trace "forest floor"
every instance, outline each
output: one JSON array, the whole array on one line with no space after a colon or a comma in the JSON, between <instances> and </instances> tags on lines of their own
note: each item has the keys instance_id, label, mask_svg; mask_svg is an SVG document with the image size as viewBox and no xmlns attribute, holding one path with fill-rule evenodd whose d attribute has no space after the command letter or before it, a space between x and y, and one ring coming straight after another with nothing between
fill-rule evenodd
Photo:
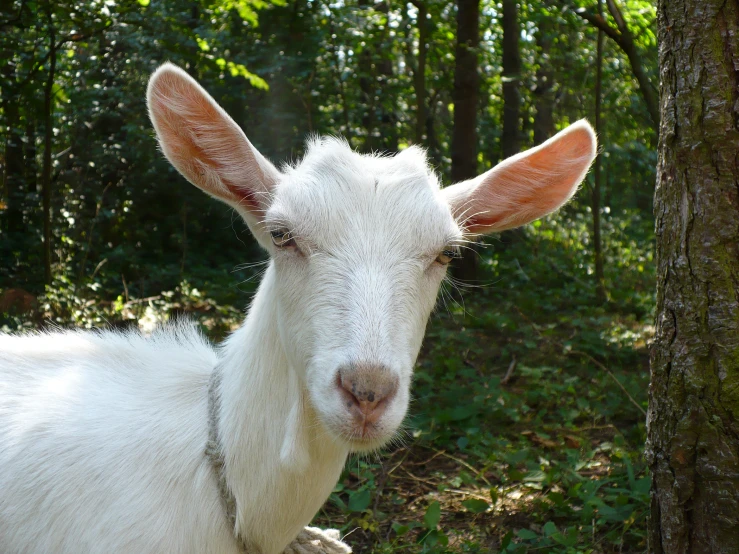
<instances>
[{"instance_id":1,"label":"forest floor","mask_svg":"<svg viewBox=\"0 0 739 554\"><path fill-rule=\"evenodd\" d=\"M586 219L580 218L563 225L540 224L492 243L480 254L481 269L487 280L463 290L462 301L448 289L431 321L416 370L408 429L402 444L381 455L353 458L317 522L341 528L357 553L415 552L574 553L636 553L645 551L650 482L643 459L649 366L647 343L652 334L653 280L648 226L638 219L611 219L606 225L609 302L597 304L587 244ZM640 227L646 240L634 241Z\"/></svg>"},{"instance_id":2,"label":"forest floor","mask_svg":"<svg viewBox=\"0 0 739 554\"><path fill-rule=\"evenodd\" d=\"M573 217L567 223L544 221L491 243L480 255L481 282L462 287L462 295L448 282L430 323L415 372L412 402L405 429L394 445L379 453L351 458L329 500L316 518L316 525L339 528L357 554L400 552L587 553L644 553L650 484L643 458L648 379L647 343L652 333L653 284L650 224L627 214L604 222L609 302L596 303L586 217ZM173 291L140 300L119 296L107 301L96 285L79 291L60 279L41 302L41 317L65 326L136 325L145 329L176 313L188 313L216 341L240 322L243 293L235 301L233 275L225 275L230 284L204 283L207 293L184 282ZM16 317L0 321L0 329L35 328L40 322ZM633 240L640 228L644 239Z\"/></svg>"},{"instance_id":3,"label":"forest floor","mask_svg":"<svg viewBox=\"0 0 739 554\"><path fill-rule=\"evenodd\" d=\"M318 520L318 524L342 528L356 552L578 552L627 553L644 552L650 483L642 459L648 368L645 339L651 328L630 317L597 309L575 314L564 310L521 308L513 290L474 291L474 299L465 298L467 316L457 307L434 316L417 366L410 422L403 444L384 454L353 458ZM531 299L531 287L521 293Z\"/></svg>"}]
</instances>

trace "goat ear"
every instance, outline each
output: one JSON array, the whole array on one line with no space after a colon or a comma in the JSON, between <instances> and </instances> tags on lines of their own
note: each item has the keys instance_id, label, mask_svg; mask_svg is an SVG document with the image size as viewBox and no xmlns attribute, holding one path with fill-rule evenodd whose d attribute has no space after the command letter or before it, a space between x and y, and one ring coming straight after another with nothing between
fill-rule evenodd
<instances>
[{"instance_id":1,"label":"goat ear","mask_svg":"<svg viewBox=\"0 0 739 554\"><path fill-rule=\"evenodd\" d=\"M268 207L272 192L280 177L279 171L253 147L241 129L201 86L183 70L173 64L165 63L154 72L149 81L147 91L147 101L150 117L156 132L162 151L175 168L189 181L209 194L233 206L246 220L255 234L263 213Z\"/></svg>"},{"instance_id":2,"label":"goat ear","mask_svg":"<svg viewBox=\"0 0 739 554\"><path fill-rule=\"evenodd\" d=\"M511 157L474 179L443 188L442 193L449 203L454 216L468 234L482 234L514 228L535 220L558 209L572 197L585 176L596 154L597 140L591 127L585 120L581 120L562 131L539 146Z\"/></svg>"}]
</instances>

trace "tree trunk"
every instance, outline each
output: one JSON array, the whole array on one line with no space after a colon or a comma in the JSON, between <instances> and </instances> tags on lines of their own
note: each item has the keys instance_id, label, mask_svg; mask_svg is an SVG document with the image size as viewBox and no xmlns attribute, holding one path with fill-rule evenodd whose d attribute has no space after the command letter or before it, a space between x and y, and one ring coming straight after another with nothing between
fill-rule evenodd
<instances>
[{"instance_id":1,"label":"tree trunk","mask_svg":"<svg viewBox=\"0 0 739 554\"><path fill-rule=\"evenodd\" d=\"M4 122L6 127L4 150L4 161L3 182L6 195L7 208L4 212L4 223L3 228L8 234L8 239L12 239L24 232L23 219L25 189L24 188L24 168L23 145L20 132L21 121L20 114L19 97L15 88L8 85L15 82L15 66L9 63L2 71L3 82L7 84L2 89L2 106Z\"/></svg>"},{"instance_id":2,"label":"tree trunk","mask_svg":"<svg viewBox=\"0 0 739 554\"><path fill-rule=\"evenodd\" d=\"M413 5L418 9L417 22L419 31L418 54L417 63L414 74L414 85L416 101L415 142L422 145L426 126L427 109L426 108L426 62L428 42L428 31L429 23L427 20L428 11L424 3L418 0L412 0Z\"/></svg>"},{"instance_id":3,"label":"tree trunk","mask_svg":"<svg viewBox=\"0 0 739 554\"><path fill-rule=\"evenodd\" d=\"M460 182L477 176L477 114L479 87L478 65L479 23L479 0L458 0L457 23L457 40L455 52L455 69L453 94L454 118L451 148L451 178L453 182ZM475 278L477 270L477 254L473 251L468 251L452 270L458 278L468 280Z\"/></svg>"},{"instance_id":4,"label":"tree trunk","mask_svg":"<svg viewBox=\"0 0 739 554\"><path fill-rule=\"evenodd\" d=\"M519 48L520 29L518 23L517 0L502 0L502 20L503 34L502 47L503 115L501 139L501 152L503 159L511 156L519 152L521 147L520 140L520 78L521 64Z\"/></svg>"},{"instance_id":5,"label":"tree trunk","mask_svg":"<svg viewBox=\"0 0 739 554\"><path fill-rule=\"evenodd\" d=\"M607 298L605 286L601 231L601 198L602 154L598 153L594 167L594 184L592 192L593 246L595 271L594 276L596 283L596 300L600 303L604 303ZM595 131L600 140L603 141L603 128L601 115L602 105L602 77L604 32L599 29L597 36L596 71L595 96ZM598 11L602 16L602 1L598 0Z\"/></svg>"},{"instance_id":6,"label":"tree trunk","mask_svg":"<svg viewBox=\"0 0 739 554\"><path fill-rule=\"evenodd\" d=\"M26 139L24 147L24 177L27 190L36 192L37 188L37 168L36 157L37 153L36 142L36 130L35 119L28 118L26 124Z\"/></svg>"},{"instance_id":7,"label":"tree trunk","mask_svg":"<svg viewBox=\"0 0 739 554\"><path fill-rule=\"evenodd\" d=\"M554 98L553 94L554 80L554 74L550 59L553 32L551 20L545 17L539 24L536 34L536 41L539 66L536 72L536 87L533 92L536 112L534 118L534 145L540 144L554 135Z\"/></svg>"},{"instance_id":8,"label":"tree trunk","mask_svg":"<svg viewBox=\"0 0 739 554\"><path fill-rule=\"evenodd\" d=\"M383 50L392 48L387 36L388 25L385 25L379 43L367 44L358 57L358 64L360 71L359 83L362 99L366 106L362 121L366 131L366 137L363 147L364 151L376 151L397 152L399 140L397 125L397 116L394 110L388 108L388 103L383 101L394 75L393 58ZM361 0L357 3L360 8L388 14L391 6L387 3L372 4L369 0Z\"/></svg>"},{"instance_id":9,"label":"tree trunk","mask_svg":"<svg viewBox=\"0 0 739 554\"><path fill-rule=\"evenodd\" d=\"M661 122L655 206L657 245L657 297L656 334L652 348L646 457L653 477L649 551L661 554L706 553L736 553L739 546L739 223L739 26L739 4L734 0L660 0L657 12L660 49Z\"/></svg>"},{"instance_id":10,"label":"tree trunk","mask_svg":"<svg viewBox=\"0 0 739 554\"><path fill-rule=\"evenodd\" d=\"M479 42L479 0L459 0L457 18L457 40L455 52L455 69L453 95L454 118L451 148L451 178L454 183L475 177L477 173L477 109L479 89L478 62L477 50Z\"/></svg>"},{"instance_id":11,"label":"tree trunk","mask_svg":"<svg viewBox=\"0 0 739 554\"><path fill-rule=\"evenodd\" d=\"M43 217L43 244L44 278L46 284L50 284L52 279L51 266L51 241L52 235L51 228L52 224L51 217L51 170L52 158L51 154L53 134L53 88L56 64L56 45L55 30L50 6L49 5L48 23L49 41L50 49L48 77L44 91L44 106L45 128L44 153L41 185L42 189Z\"/></svg>"},{"instance_id":12,"label":"tree trunk","mask_svg":"<svg viewBox=\"0 0 739 554\"><path fill-rule=\"evenodd\" d=\"M429 157L436 162L441 159L441 154L442 148L437 135L435 124L435 118L437 111L437 91L429 97L427 104L427 113L425 123L426 145Z\"/></svg>"}]
</instances>

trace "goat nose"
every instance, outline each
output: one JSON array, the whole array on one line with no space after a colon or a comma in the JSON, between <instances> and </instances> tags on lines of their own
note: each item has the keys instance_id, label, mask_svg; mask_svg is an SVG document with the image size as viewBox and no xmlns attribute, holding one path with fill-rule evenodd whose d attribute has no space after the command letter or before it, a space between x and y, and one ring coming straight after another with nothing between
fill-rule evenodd
<instances>
[{"instance_id":1,"label":"goat nose","mask_svg":"<svg viewBox=\"0 0 739 554\"><path fill-rule=\"evenodd\" d=\"M337 384L347 407L355 418L365 424L375 422L381 417L390 401L397 392L398 384L398 378L387 368L383 366L364 364L360 365L356 364L349 368L340 370L337 376Z\"/></svg>"}]
</instances>

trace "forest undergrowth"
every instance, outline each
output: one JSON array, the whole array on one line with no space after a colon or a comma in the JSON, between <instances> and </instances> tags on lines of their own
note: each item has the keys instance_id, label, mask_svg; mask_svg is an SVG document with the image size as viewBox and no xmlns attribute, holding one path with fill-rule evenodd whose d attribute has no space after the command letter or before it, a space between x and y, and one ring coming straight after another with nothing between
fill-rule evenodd
<instances>
[{"instance_id":1,"label":"forest undergrowth","mask_svg":"<svg viewBox=\"0 0 739 554\"><path fill-rule=\"evenodd\" d=\"M412 404L404 432L392 446L379 453L351 458L330 498L316 518L316 525L338 527L357 553L421 552L570 553L633 553L645 551L650 484L643 458L648 379L647 343L651 335L654 288L651 223L630 212L604 218L606 282L610 298L605 305L596 304L589 235L589 215L572 210L492 240L480 252L480 280L474 283L446 283L428 330L415 372ZM240 323L244 307L258 280L259 265L234 274L224 270L205 270L172 290L146 298L130 298L124 281L115 292L95 281L94 276L81 285L62 271L35 307L35 314L0 314L3 330L33 329L50 325L92 327L139 327L146 330L178 314L191 316L215 342ZM251 271L251 279L234 284Z\"/></svg>"}]
</instances>

